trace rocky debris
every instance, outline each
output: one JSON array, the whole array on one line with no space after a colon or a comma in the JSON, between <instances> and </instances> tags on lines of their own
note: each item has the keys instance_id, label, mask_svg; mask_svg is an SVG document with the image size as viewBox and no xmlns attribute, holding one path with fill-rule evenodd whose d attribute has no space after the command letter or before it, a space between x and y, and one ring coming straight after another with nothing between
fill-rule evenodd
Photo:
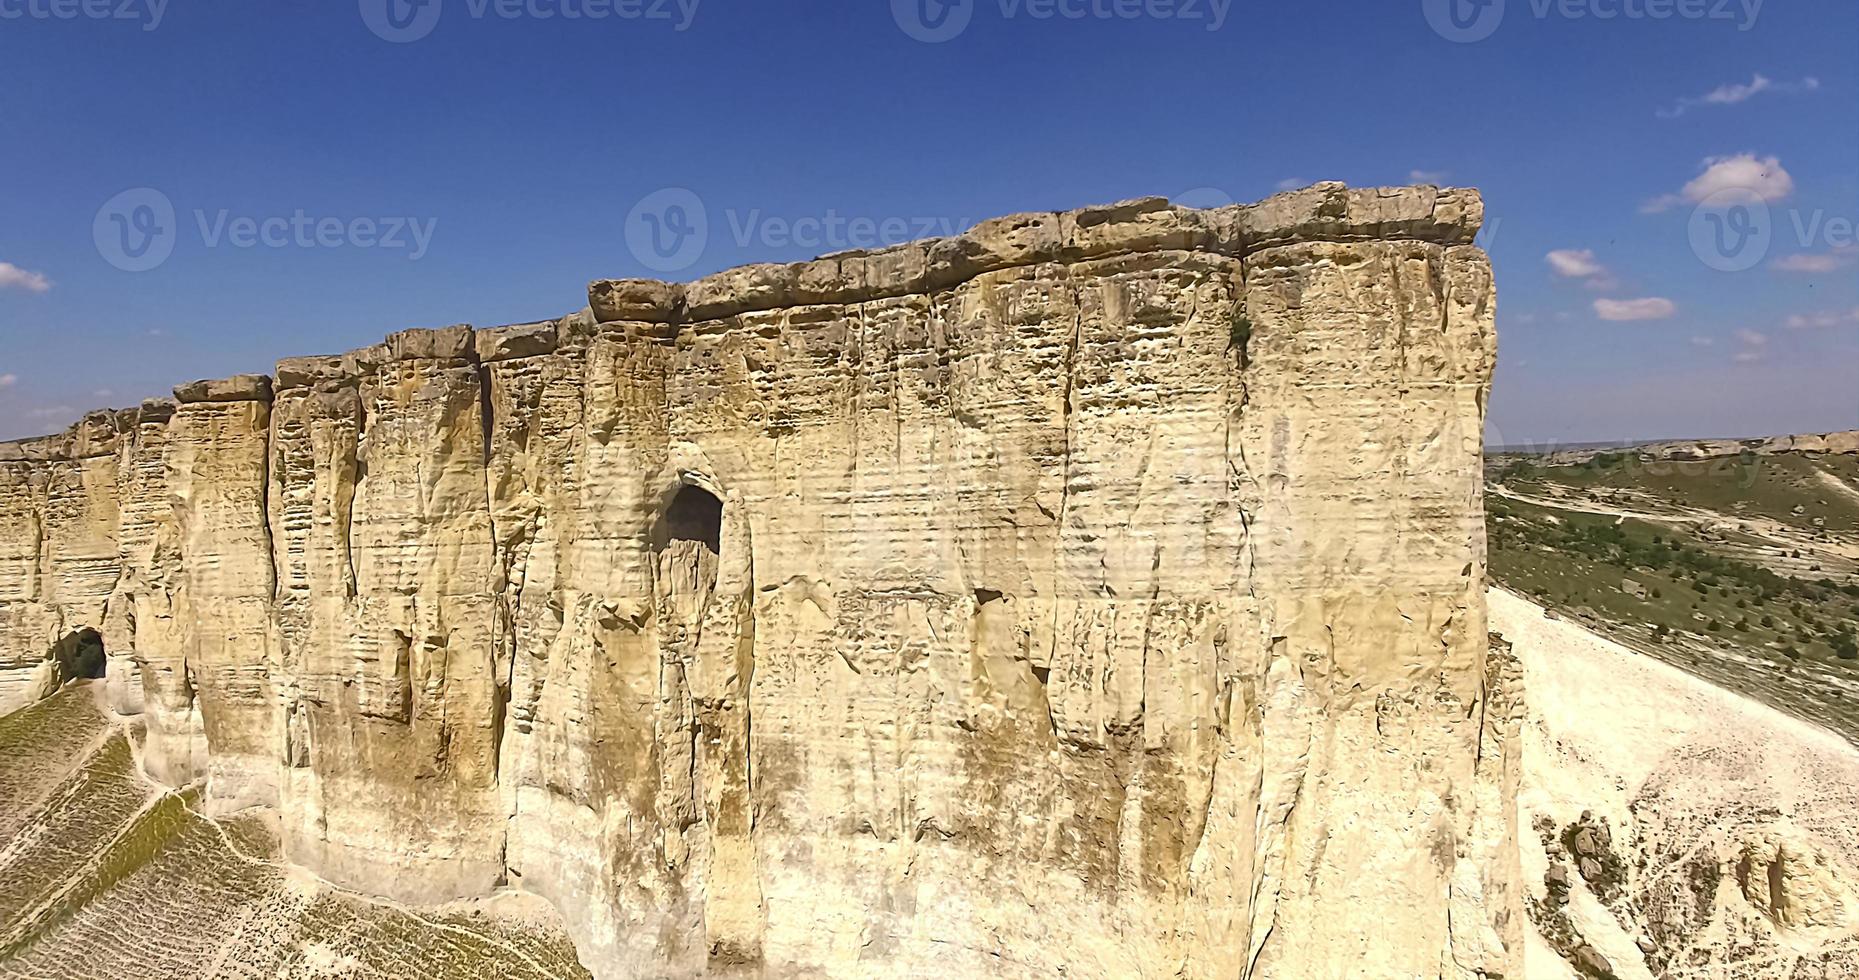
<instances>
[{"instance_id":1,"label":"rocky debris","mask_svg":"<svg viewBox=\"0 0 1859 980\"><path fill-rule=\"evenodd\" d=\"M1616 977L1614 965L1583 933L1571 906L1577 886L1586 887L1603 904L1617 903L1623 896L1624 865L1614 852L1612 833L1607 821L1586 810L1578 820L1560 828L1548 817L1540 814L1533 825L1549 863L1543 877L1543 897L1529 899L1528 910L1539 935L1583 977L1610 980Z\"/></svg>"},{"instance_id":2,"label":"rocky debris","mask_svg":"<svg viewBox=\"0 0 1859 980\"><path fill-rule=\"evenodd\" d=\"M1584 944L1576 948L1571 955L1571 961L1581 975L1599 980L1617 980L1613 965L1597 950L1591 945Z\"/></svg>"},{"instance_id":3,"label":"rocky debris","mask_svg":"<svg viewBox=\"0 0 1859 980\"><path fill-rule=\"evenodd\" d=\"M1573 856L1576 868L1589 886L1603 901L1611 901L1619 897L1625 877L1625 863L1615 851L1611 830L1605 818L1596 817L1592 811L1584 811L1579 821L1565 828L1562 835L1564 847Z\"/></svg>"},{"instance_id":4,"label":"rocky debris","mask_svg":"<svg viewBox=\"0 0 1859 980\"><path fill-rule=\"evenodd\" d=\"M1568 867L1561 863L1554 863L1546 873L1544 881L1549 903L1558 906L1567 904L1573 882Z\"/></svg>"},{"instance_id":5,"label":"rocky debris","mask_svg":"<svg viewBox=\"0 0 1859 980\"><path fill-rule=\"evenodd\" d=\"M720 273L692 283L594 282L584 310L549 322L404 331L359 351L281 361L274 376L182 385L173 404L90 416L62 436L0 446L0 678L19 678L76 629L103 635L114 708L142 714L149 772L177 784L205 778L208 808L275 807L285 854L328 879L427 904L516 884L559 905L590 969L610 978L738 972L878 977L1223 974L1242 949L1257 976L1518 975L1522 922L1515 843L1522 668L1485 634L1479 441L1495 348L1492 270L1474 244L1483 206L1473 191L1323 185L1242 207L1196 212L1156 199L986 221L961 237Z\"/></svg>"}]
</instances>

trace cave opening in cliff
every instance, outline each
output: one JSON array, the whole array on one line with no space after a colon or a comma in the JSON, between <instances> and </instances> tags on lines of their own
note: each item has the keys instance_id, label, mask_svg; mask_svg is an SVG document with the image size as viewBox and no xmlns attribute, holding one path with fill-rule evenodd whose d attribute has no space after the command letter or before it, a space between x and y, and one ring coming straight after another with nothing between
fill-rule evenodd
<instances>
[{"instance_id":1,"label":"cave opening in cliff","mask_svg":"<svg viewBox=\"0 0 1859 980\"><path fill-rule=\"evenodd\" d=\"M697 486L683 485L672 499L662 519L659 540L661 550L673 542L688 541L701 544L713 554L720 554L723 502L713 494Z\"/></svg>"},{"instance_id":2,"label":"cave opening in cliff","mask_svg":"<svg viewBox=\"0 0 1859 980\"><path fill-rule=\"evenodd\" d=\"M686 484L680 487L667 505L654 532L657 580L660 595L696 597L700 609L715 584L720 556L723 503L717 496L700 487Z\"/></svg>"},{"instance_id":3,"label":"cave opening in cliff","mask_svg":"<svg viewBox=\"0 0 1859 980\"><path fill-rule=\"evenodd\" d=\"M53 651L53 658L57 666L60 682L75 679L100 679L105 676L107 661L103 639L97 630L85 628L70 634L58 642Z\"/></svg>"}]
</instances>

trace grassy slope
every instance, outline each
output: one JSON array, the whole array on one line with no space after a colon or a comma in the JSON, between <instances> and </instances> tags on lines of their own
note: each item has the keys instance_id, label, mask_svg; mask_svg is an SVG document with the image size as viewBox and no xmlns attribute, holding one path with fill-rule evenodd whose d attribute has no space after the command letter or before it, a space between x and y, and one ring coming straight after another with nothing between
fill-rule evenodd
<instances>
[{"instance_id":1,"label":"grassy slope","mask_svg":"<svg viewBox=\"0 0 1859 980\"><path fill-rule=\"evenodd\" d=\"M212 822L193 810L194 794L165 792L138 773L127 733L95 705L89 690L80 685L0 719L0 850L0 978L46 980L138 977L296 977L585 978L560 928L497 918L474 910L424 911L399 908L334 890L283 864L267 816L256 812Z\"/></svg>"},{"instance_id":2,"label":"grassy slope","mask_svg":"<svg viewBox=\"0 0 1859 980\"><path fill-rule=\"evenodd\" d=\"M1859 741L1859 562L1859 457L1790 454L1683 463L1643 463L1626 456L1599 459L1590 465L1547 468L1516 460L1496 461L1487 509L1492 573L1495 581L1559 611L1591 621L1631 644L1720 684L1829 726Z\"/></svg>"}]
</instances>

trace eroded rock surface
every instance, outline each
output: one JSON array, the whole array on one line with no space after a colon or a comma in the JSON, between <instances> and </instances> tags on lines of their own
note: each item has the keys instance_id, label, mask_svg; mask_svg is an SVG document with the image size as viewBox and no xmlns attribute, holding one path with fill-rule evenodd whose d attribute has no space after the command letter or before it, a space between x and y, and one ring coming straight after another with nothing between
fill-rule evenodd
<instances>
[{"instance_id":1,"label":"eroded rock surface","mask_svg":"<svg viewBox=\"0 0 1859 980\"><path fill-rule=\"evenodd\" d=\"M1524 976L1544 980L1722 977L1728 980L1831 980L1859 974L1859 751L1839 736L1723 690L1570 623L1545 619L1542 608L1496 589L1490 595L1493 623L1516 647L1528 685L1521 812L1529 827L1520 839L1529 929Z\"/></svg>"},{"instance_id":2,"label":"eroded rock surface","mask_svg":"<svg viewBox=\"0 0 1859 980\"><path fill-rule=\"evenodd\" d=\"M693 283L595 282L582 313L514 328L411 330L360 352L280 362L275 377L183 385L175 402L88 417L67 435L0 448L0 691L14 705L58 681L46 651L77 629L102 632L116 709L146 714L148 770L174 784L205 777L209 810L275 805L286 855L334 881L402 900L433 903L512 886L549 898L565 915L583 962L599 976L1189 977L1518 976L1523 919L1515 854L1516 711L1502 662L1488 666L1479 441L1494 352L1494 290L1472 191L1319 186L1254 205L1196 212L1157 199L993 220L958 238L728 272Z\"/></svg>"}]
</instances>

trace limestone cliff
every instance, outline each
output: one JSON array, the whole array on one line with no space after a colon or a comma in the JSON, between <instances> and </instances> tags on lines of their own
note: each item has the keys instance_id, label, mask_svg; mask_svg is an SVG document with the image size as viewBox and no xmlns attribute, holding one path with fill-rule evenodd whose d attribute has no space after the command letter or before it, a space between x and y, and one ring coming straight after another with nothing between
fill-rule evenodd
<instances>
[{"instance_id":1,"label":"limestone cliff","mask_svg":"<svg viewBox=\"0 0 1859 980\"><path fill-rule=\"evenodd\" d=\"M0 447L0 701L16 706L72 671L58 644L96 631L118 711L146 713L150 771L173 783L205 778L211 807L276 806L289 857L334 880L402 900L437 901L512 885L555 902L596 976L1411 978L1520 975L1513 708L1487 659L1479 440L1494 351L1494 289L1473 191L1324 186L1207 212L1153 200L987 221L963 236L791 265L740 268L688 284L598 281L580 314L520 327L407 331L360 352L280 362L275 376L184 385L173 402L90 416L63 436Z\"/></svg>"}]
</instances>

